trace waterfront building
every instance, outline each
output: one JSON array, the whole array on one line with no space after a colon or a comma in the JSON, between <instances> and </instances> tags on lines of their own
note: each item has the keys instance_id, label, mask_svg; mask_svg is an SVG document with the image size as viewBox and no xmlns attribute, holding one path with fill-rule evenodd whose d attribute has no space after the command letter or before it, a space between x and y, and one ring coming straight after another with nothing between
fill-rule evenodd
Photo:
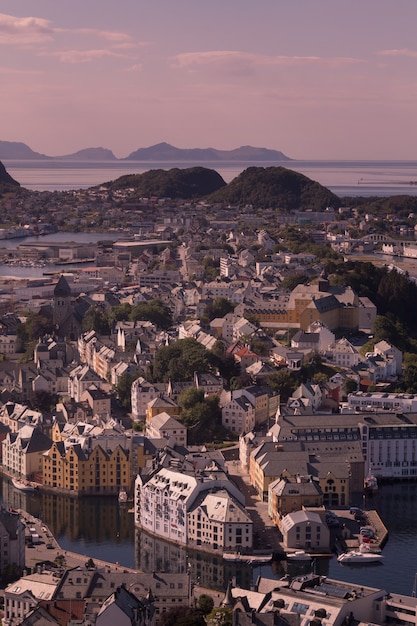
<instances>
[{"instance_id":1,"label":"waterfront building","mask_svg":"<svg viewBox=\"0 0 417 626\"><path fill-rule=\"evenodd\" d=\"M18 432L23 426L28 425L35 427L40 427L43 421L43 417L41 412L33 410L26 405L13 402L6 402L0 409L0 422L9 428L12 433Z\"/></svg>"},{"instance_id":2,"label":"waterfront building","mask_svg":"<svg viewBox=\"0 0 417 626\"><path fill-rule=\"evenodd\" d=\"M91 448L91 442L87 439L79 443L74 443L70 440L55 442L42 458L43 485L56 488L69 493L81 495L117 495L121 489L130 492L132 482L131 467L128 451L117 444L113 449L105 447L108 439L104 438L100 443Z\"/></svg>"},{"instance_id":3,"label":"waterfront building","mask_svg":"<svg viewBox=\"0 0 417 626\"><path fill-rule=\"evenodd\" d=\"M352 456L353 446L350 445L349 456L343 457L340 453L341 445L336 449L332 446L310 449L301 442L289 442L278 445L272 441L265 441L251 453L249 465L249 480L256 490L260 499L268 502L270 485L280 478L303 476L312 476L317 480L323 494L323 504L327 506L343 506L347 505L351 496L351 465L348 458ZM356 455L361 456L360 447L356 446ZM361 490L364 486L362 481Z\"/></svg>"},{"instance_id":4,"label":"waterfront building","mask_svg":"<svg viewBox=\"0 0 417 626\"><path fill-rule=\"evenodd\" d=\"M210 551L214 550L244 552L253 546L253 522L250 516L243 506L224 489L212 493L205 491L199 494L191 506L187 516L188 520L188 538L187 543L188 547Z\"/></svg>"},{"instance_id":5,"label":"waterfront building","mask_svg":"<svg viewBox=\"0 0 417 626\"><path fill-rule=\"evenodd\" d=\"M52 442L50 438L42 433L39 428L29 425L25 425L17 432L8 432L2 443L2 465L5 471L16 477L26 479L37 479L42 476L42 461L45 451L49 449Z\"/></svg>"},{"instance_id":6,"label":"waterfront building","mask_svg":"<svg viewBox=\"0 0 417 626\"><path fill-rule=\"evenodd\" d=\"M179 459L172 459L170 467L162 467L149 474L144 472L137 477L135 485L135 523L144 530L167 540L183 545L188 545L189 540L204 548L222 552L224 545L239 545L236 538L240 536L243 546L252 545L252 527L249 516L244 512L244 496L229 479L226 473L214 466L198 471L194 463ZM205 499L210 494L216 495L217 500ZM227 508L230 516L223 517ZM207 463L214 465L208 458Z\"/></svg>"},{"instance_id":7,"label":"waterfront building","mask_svg":"<svg viewBox=\"0 0 417 626\"><path fill-rule=\"evenodd\" d=\"M268 502L268 511L269 515L276 525L278 526L282 517L292 512L311 507L317 508L323 506L323 493L317 480L313 480L312 476L298 476L286 476L278 479L269 485Z\"/></svg>"},{"instance_id":8,"label":"waterfront building","mask_svg":"<svg viewBox=\"0 0 417 626\"><path fill-rule=\"evenodd\" d=\"M309 510L303 509L286 514L280 521L279 527L283 537L283 545L284 549L300 549L310 551L329 551L330 547L330 532L327 525L317 512Z\"/></svg>"},{"instance_id":9,"label":"waterfront building","mask_svg":"<svg viewBox=\"0 0 417 626\"><path fill-rule=\"evenodd\" d=\"M0 512L0 579L4 579L8 569L14 566L19 572L25 567L25 527L21 520L20 514L16 511L11 511L1 507Z\"/></svg>"}]
</instances>

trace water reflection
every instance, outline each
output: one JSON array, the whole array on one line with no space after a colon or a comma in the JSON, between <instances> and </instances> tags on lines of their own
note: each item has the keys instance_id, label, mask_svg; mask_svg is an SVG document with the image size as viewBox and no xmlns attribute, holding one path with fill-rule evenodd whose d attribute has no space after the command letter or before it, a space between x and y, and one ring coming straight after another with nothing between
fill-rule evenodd
<instances>
[{"instance_id":1,"label":"water reflection","mask_svg":"<svg viewBox=\"0 0 417 626\"><path fill-rule=\"evenodd\" d=\"M340 565L335 558L318 558L309 563L296 563L283 560L271 564L253 567L245 563L233 563L225 561L219 556L197 552L158 539L134 527L134 517L129 511L130 504L120 506L116 497L104 498L95 497L75 499L47 493L29 494L16 490L8 479L4 478L0 484L3 502L7 507L20 508L45 521L57 539L63 550L70 550L96 558L139 569L147 572L160 571L184 573L189 570L193 579L210 588L224 590L230 580L235 579L237 584L247 588L261 575L274 578L280 578L287 574L291 576L307 573L312 570L318 574L345 581L387 589L391 592L411 594L417 567L417 500L416 483L400 483L383 485L375 498L365 500L367 509L376 508L389 531L389 539L383 551L384 561L381 567L354 568ZM401 575L395 575L401 562Z\"/></svg>"}]
</instances>

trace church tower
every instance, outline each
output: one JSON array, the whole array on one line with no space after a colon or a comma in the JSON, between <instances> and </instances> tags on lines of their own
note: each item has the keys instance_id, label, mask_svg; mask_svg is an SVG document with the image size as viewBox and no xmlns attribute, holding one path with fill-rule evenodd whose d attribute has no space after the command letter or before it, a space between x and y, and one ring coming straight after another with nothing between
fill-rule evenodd
<instances>
[{"instance_id":1,"label":"church tower","mask_svg":"<svg viewBox=\"0 0 417 626\"><path fill-rule=\"evenodd\" d=\"M65 277L62 274L55 287L54 292L53 317L56 328L59 329L72 313L71 293L71 289Z\"/></svg>"}]
</instances>

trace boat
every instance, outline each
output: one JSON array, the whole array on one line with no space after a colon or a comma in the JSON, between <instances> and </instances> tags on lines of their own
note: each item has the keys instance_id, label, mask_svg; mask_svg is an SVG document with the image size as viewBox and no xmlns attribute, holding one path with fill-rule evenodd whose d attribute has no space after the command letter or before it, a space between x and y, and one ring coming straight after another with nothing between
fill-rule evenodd
<instances>
[{"instance_id":1,"label":"boat","mask_svg":"<svg viewBox=\"0 0 417 626\"><path fill-rule=\"evenodd\" d=\"M35 484L25 480L21 480L14 478L12 478L12 483L15 488L21 491L32 493L36 491L37 487Z\"/></svg>"},{"instance_id":2,"label":"boat","mask_svg":"<svg viewBox=\"0 0 417 626\"><path fill-rule=\"evenodd\" d=\"M287 553L286 558L291 561L310 561L312 557L311 556L311 555L302 550L299 550L291 553Z\"/></svg>"},{"instance_id":3,"label":"boat","mask_svg":"<svg viewBox=\"0 0 417 626\"><path fill-rule=\"evenodd\" d=\"M126 491L122 489L119 492L118 499L119 503L126 503L128 499L128 496Z\"/></svg>"},{"instance_id":4,"label":"boat","mask_svg":"<svg viewBox=\"0 0 417 626\"><path fill-rule=\"evenodd\" d=\"M382 554L369 551L359 550L353 550L340 554L337 558L338 562L342 564L367 564L372 563L381 562L384 558Z\"/></svg>"}]
</instances>

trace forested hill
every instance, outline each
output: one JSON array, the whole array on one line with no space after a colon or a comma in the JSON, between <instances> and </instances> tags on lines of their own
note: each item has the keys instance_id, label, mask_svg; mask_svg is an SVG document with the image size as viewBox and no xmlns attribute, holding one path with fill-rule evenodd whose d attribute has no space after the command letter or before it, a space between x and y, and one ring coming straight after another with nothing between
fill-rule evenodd
<instances>
[{"instance_id":1,"label":"forested hill","mask_svg":"<svg viewBox=\"0 0 417 626\"><path fill-rule=\"evenodd\" d=\"M277 208L287 210L322 210L330 206L334 208L341 206L341 199L325 187L302 174L283 167L250 167L245 170L225 187L209 196L209 201L216 201L237 206L253 205L258 208Z\"/></svg>"},{"instance_id":2,"label":"forested hill","mask_svg":"<svg viewBox=\"0 0 417 626\"><path fill-rule=\"evenodd\" d=\"M205 199L211 202L218 202L239 207L250 205L259 208L276 208L286 210L322 210L329 206L338 207L341 203L340 198L318 183L303 175L283 167L250 167L227 185L217 171L201 167L194 167L189 169L151 170L142 174L124 176L101 185L111 190L134 188L138 196L151 197L167 197L175 199Z\"/></svg>"},{"instance_id":3,"label":"forested hill","mask_svg":"<svg viewBox=\"0 0 417 626\"><path fill-rule=\"evenodd\" d=\"M17 181L13 179L7 171L3 164L3 163L0 162L0 187L3 191L5 188L12 187L19 187L20 185Z\"/></svg>"},{"instance_id":4,"label":"forested hill","mask_svg":"<svg viewBox=\"0 0 417 626\"><path fill-rule=\"evenodd\" d=\"M107 187L110 191L119 189L134 188L139 196L146 197L151 197L180 199L198 199L208 195L226 186L226 184L222 177L214 170L201 167L194 167L185 169L175 168L168 170L156 169L140 174L123 176L115 180L103 184L101 187Z\"/></svg>"}]
</instances>

